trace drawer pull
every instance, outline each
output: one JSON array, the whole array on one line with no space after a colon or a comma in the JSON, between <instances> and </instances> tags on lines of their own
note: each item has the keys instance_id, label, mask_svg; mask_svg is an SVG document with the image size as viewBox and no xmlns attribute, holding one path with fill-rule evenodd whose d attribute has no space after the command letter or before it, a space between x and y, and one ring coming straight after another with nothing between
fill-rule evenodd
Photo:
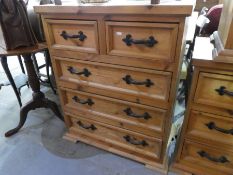
<instances>
[{"instance_id":1,"label":"drawer pull","mask_svg":"<svg viewBox=\"0 0 233 175\"><path fill-rule=\"evenodd\" d=\"M137 44L135 45L139 44L143 44L147 46L148 47L152 47L159 42L155 40L153 36L151 36L146 40L135 40L131 37L133 36L129 34L127 34L125 38L122 39L123 43L124 41L127 46L131 46L133 44Z\"/></svg>"},{"instance_id":2,"label":"drawer pull","mask_svg":"<svg viewBox=\"0 0 233 175\"><path fill-rule=\"evenodd\" d=\"M233 110L227 110L227 112L231 115L233 115Z\"/></svg>"},{"instance_id":3,"label":"drawer pull","mask_svg":"<svg viewBox=\"0 0 233 175\"><path fill-rule=\"evenodd\" d=\"M90 106L91 106L95 103L91 100L93 99L88 98L87 100L82 100L80 99L76 96L75 95L72 99L76 102L82 104L86 104Z\"/></svg>"},{"instance_id":4,"label":"drawer pull","mask_svg":"<svg viewBox=\"0 0 233 175\"><path fill-rule=\"evenodd\" d=\"M61 31L63 32L59 35L61 36L66 40L70 38L74 38L74 39L78 38L80 41L84 41L87 37L81 30L80 32L79 30L78 35L70 35L65 31Z\"/></svg>"},{"instance_id":5,"label":"drawer pull","mask_svg":"<svg viewBox=\"0 0 233 175\"><path fill-rule=\"evenodd\" d=\"M92 74L91 73L88 69L84 68L83 71L79 72L77 72L77 70L71 66L69 66L67 70L72 74L80 75L84 75L84 76L88 77Z\"/></svg>"},{"instance_id":6,"label":"drawer pull","mask_svg":"<svg viewBox=\"0 0 233 175\"><path fill-rule=\"evenodd\" d=\"M226 87L222 86L221 85L219 89L215 89L219 94L219 95L223 96L224 95L232 96L233 98L233 92L226 90Z\"/></svg>"},{"instance_id":7,"label":"drawer pull","mask_svg":"<svg viewBox=\"0 0 233 175\"><path fill-rule=\"evenodd\" d=\"M144 86L149 87L153 85L155 84L149 79L145 79L147 80L142 82L134 80L133 80L131 76L130 75L126 75L126 76L122 78L127 84L142 85L146 85Z\"/></svg>"},{"instance_id":8,"label":"drawer pull","mask_svg":"<svg viewBox=\"0 0 233 175\"><path fill-rule=\"evenodd\" d=\"M232 134L233 136L233 129L228 130L217 127L214 122L209 122L211 123L207 123L206 125L211 131L213 129L226 134Z\"/></svg>"},{"instance_id":9,"label":"drawer pull","mask_svg":"<svg viewBox=\"0 0 233 175\"><path fill-rule=\"evenodd\" d=\"M209 154L204 151L201 151L197 152L201 157L206 158L211 161L219 163L224 163L231 162L224 156L222 156L218 158L211 157Z\"/></svg>"},{"instance_id":10,"label":"drawer pull","mask_svg":"<svg viewBox=\"0 0 233 175\"><path fill-rule=\"evenodd\" d=\"M88 130L90 129L94 131L94 130L98 129L92 124L90 126L86 126L80 121L78 121L77 124L81 127Z\"/></svg>"},{"instance_id":11,"label":"drawer pull","mask_svg":"<svg viewBox=\"0 0 233 175\"><path fill-rule=\"evenodd\" d=\"M124 136L124 139L128 142L134 145L140 145L144 147L149 145L148 144L145 140L139 141L135 138L131 138L129 135L125 135L127 136Z\"/></svg>"},{"instance_id":12,"label":"drawer pull","mask_svg":"<svg viewBox=\"0 0 233 175\"><path fill-rule=\"evenodd\" d=\"M144 114L140 115L134 113L131 109L132 108L125 108L127 109L123 110L126 114L128 116L136 118L142 118L146 120L150 119L152 117L148 114L150 113L145 112Z\"/></svg>"}]
</instances>

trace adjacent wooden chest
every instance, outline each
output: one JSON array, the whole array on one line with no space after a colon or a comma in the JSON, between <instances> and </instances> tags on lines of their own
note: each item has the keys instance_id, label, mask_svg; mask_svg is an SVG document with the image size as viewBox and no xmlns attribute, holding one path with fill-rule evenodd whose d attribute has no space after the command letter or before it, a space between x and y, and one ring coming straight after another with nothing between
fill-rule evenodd
<instances>
[{"instance_id":1,"label":"adjacent wooden chest","mask_svg":"<svg viewBox=\"0 0 233 175\"><path fill-rule=\"evenodd\" d=\"M233 148L232 150L233 142L233 63L216 62L211 58L202 59L194 54L195 58L193 60L194 71L191 90L187 109L181 135L178 146L178 151L174 167L197 175L233 175ZM196 38L196 44L207 43L204 41L208 40L210 45L210 38ZM197 55L202 55L201 49L194 52L195 53L199 51ZM209 50L211 54L212 56L212 50Z\"/></svg>"}]
</instances>

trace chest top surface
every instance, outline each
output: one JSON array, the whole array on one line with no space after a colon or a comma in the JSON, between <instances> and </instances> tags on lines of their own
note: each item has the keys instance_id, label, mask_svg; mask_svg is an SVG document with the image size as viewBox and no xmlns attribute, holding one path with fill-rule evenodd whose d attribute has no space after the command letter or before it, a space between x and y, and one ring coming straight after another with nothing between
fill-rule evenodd
<instances>
[{"instance_id":1,"label":"chest top surface","mask_svg":"<svg viewBox=\"0 0 233 175\"><path fill-rule=\"evenodd\" d=\"M34 8L37 13L45 14L52 13L63 13L72 14L77 13L75 14L83 13L96 14L94 13L103 14L109 14L107 13L116 14L151 14L182 15L187 16L191 15L194 6L196 1L194 0L183 0L179 1L173 0L161 0L159 4L151 4L151 0L110 0L109 2L105 3L79 3L78 0L67 0L61 5L47 5L35 6Z\"/></svg>"}]
</instances>

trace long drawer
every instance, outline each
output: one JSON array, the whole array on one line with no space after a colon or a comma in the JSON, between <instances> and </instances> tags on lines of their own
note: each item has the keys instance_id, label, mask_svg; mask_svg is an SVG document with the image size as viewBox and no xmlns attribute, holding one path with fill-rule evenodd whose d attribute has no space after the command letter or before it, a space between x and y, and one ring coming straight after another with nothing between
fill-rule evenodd
<instances>
[{"instance_id":1,"label":"long drawer","mask_svg":"<svg viewBox=\"0 0 233 175\"><path fill-rule=\"evenodd\" d=\"M202 175L233 175L233 170L232 172L233 166L233 154L232 152L228 152L221 149L212 148L211 146L199 144L186 140L183 146L180 162L188 166L193 169L193 172L201 172Z\"/></svg>"},{"instance_id":2,"label":"long drawer","mask_svg":"<svg viewBox=\"0 0 233 175\"><path fill-rule=\"evenodd\" d=\"M93 94L61 88L61 94L64 105L64 110L70 112L80 115L85 118L94 120L112 125L130 130L136 132L155 137L161 137L163 134L165 122L167 111L165 110L147 106L143 105L140 105L111 98L101 96Z\"/></svg>"},{"instance_id":3,"label":"long drawer","mask_svg":"<svg viewBox=\"0 0 233 175\"><path fill-rule=\"evenodd\" d=\"M200 140L200 138L202 142L212 141L212 143L216 143L219 145L227 146L226 145L232 146L233 144L233 118L228 118L202 112L195 111L191 111L187 130L187 137L190 138L195 138Z\"/></svg>"},{"instance_id":4,"label":"long drawer","mask_svg":"<svg viewBox=\"0 0 233 175\"><path fill-rule=\"evenodd\" d=\"M48 43L49 47L56 49L66 50L77 51L81 52L94 53L98 54L99 52L99 43L98 39L97 22L95 21L72 20L60 20L46 19L45 22L46 22L49 38Z\"/></svg>"},{"instance_id":5,"label":"long drawer","mask_svg":"<svg viewBox=\"0 0 233 175\"><path fill-rule=\"evenodd\" d=\"M53 57L55 61L58 79L58 85L66 87L76 89L83 91L90 92L98 94L112 97L141 104L144 104L152 106L158 106L163 108L167 108L170 90L172 73L166 72L143 69L112 65L99 63L95 63L87 61L74 60L62 58Z\"/></svg>"},{"instance_id":6,"label":"long drawer","mask_svg":"<svg viewBox=\"0 0 233 175\"><path fill-rule=\"evenodd\" d=\"M101 123L90 120L84 119L77 116L70 116L71 121L72 125L70 129L70 130L74 130L81 134L85 135L89 137L92 137L98 140L101 140L114 146L114 145L130 150L131 154L133 152L153 158L158 160L160 157L162 142L160 139L157 139L143 135L132 132L122 129Z\"/></svg>"},{"instance_id":7,"label":"long drawer","mask_svg":"<svg viewBox=\"0 0 233 175\"><path fill-rule=\"evenodd\" d=\"M149 60L161 60L167 62L174 62L176 43L178 31L178 25L169 23L153 23L131 22L118 22L110 21L106 23L107 37L107 42L108 54L112 55L123 56L127 56L137 58L141 58Z\"/></svg>"},{"instance_id":8,"label":"long drawer","mask_svg":"<svg viewBox=\"0 0 233 175\"><path fill-rule=\"evenodd\" d=\"M199 75L199 78L195 95L194 100L194 102L199 104L208 105L225 109L229 112L233 113L233 76L210 73L201 72Z\"/></svg>"}]
</instances>

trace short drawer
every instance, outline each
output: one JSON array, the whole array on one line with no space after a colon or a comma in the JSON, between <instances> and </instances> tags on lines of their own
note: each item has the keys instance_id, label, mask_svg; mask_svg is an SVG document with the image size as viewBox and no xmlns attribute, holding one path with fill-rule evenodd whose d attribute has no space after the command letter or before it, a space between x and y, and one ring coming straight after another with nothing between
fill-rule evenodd
<instances>
[{"instance_id":1,"label":"short drawer","mask_svg":"<svg viewBox=\"0 0 233 175\"><path fill-rule=\"evenodd\" d=\"M217 143L217 145L233 145L233 118L228 118L211 114L195 111L191 111L187 130L187 136L188 138L193 137L191 138L195 137L197 139L201 139L202 142L206 142L211 141Z\"/></svg>"},{"instance_id":2,"label":"short drawer","mask_svg":"<svg viewBox=\"0 0 233 175\"><path fill-rule=\"evenodd\" d=\"M178 29L178 24L158 23L150 23L128 22L106 22L107 37L107 50L108 54L113 55L121 56L134 57L145 59L156 60L161 60L167 62L173 62L175 54L176 44Z\"/></svg>"},{"instance_id":3,"label":"short drawer","mask_svg":"<svg viewBox=\"0 0 233 175\"><path fill-rule=\"evenodd\" d=\"M227 75L216 74L200 72L197 87L194 99L194 102L205 105L209 105L211 106L223 108L229 110L233 113L232 111L233 109L233 76Z\"/></svg>"},{"instance_id":4,"label":"short drawer","mask_svg":"<svg viewBox=\"0 0 233 175\"><path fill-rule=\"evenodd\" d=\"M80 134L86 135L87 137L90 136L96 139L112 144L114 146L114 145L133 151L131 152L136 152L159 160L160 156L162 141L159 139L157 139L142 135L125 130L107 125L97 122L95 122L91 120L82 119L82 118L75 116L77 117L71 117L72 125L71 129L74 129Z\"/></svg>"},{"instance_id":5,"label":"short drawer","mask_svg":"<svg viewBox=\"0 0 233 175\"><path fill-rule=\"evenodd\" d=\"M96 21L92 21L70 20L60 20L46 19L45 22L47 26L48 34L49 35L48 44L51 48L58 49L75 51L93 53L99 53L98 33L97 28L97 23Z\"/></svg>"},{"instance_id":6,"label":"short drawer","mask_svg":"<svg viewBox=\"0 0 233 175\"><path fill-rule=\"evenodd\" d=\"M63 97L63 101L65 106L64 110L75 114L78 114L84 118L95 120L115 126L130 130L136 132L155 137L162 137L164 129L165 119L167 114L166 110L156 108L143 105L140 105L124 101L106 97L88 93L78 91L74 91L62 88L61 89L61 96Z\"/></svg>"},{"instance_id":7,"label":"short drawer","mask_svg":"<svg viewBox=\"0 0 233 175\"><path fill-rule=\"evenodd\" d=\"M203 145L186 140L184 146L183 144L183 148L181 156L181 163L185 164L194 169L194 173L196 171L202 172L202 174L209 175L232 175L233 173L233 156L232 152L228 152L221 149L217 149L213 148L212 147L207 145Z\"/></svg>"},{"instance_id":8,"label":"short drawer","mask_svg":"<svg viewBox=\"0 0 233 175\"><path fill-rule=\"evenodd\" d=\"M152 106L167 105L170 91L171 82L171 78L172 74L170 72L166 72L143 69L133 68L121 66L110 65L108 64L96 63L85 61L74 60L58 58L53 57L55 58L55 62L58 72L57 74L60 86L68 87L69 89L68 82L72 83L74 87L69 88L76 88L82 91L90 92L103 95L134 102L142 104L146 104ZM76 87L78 83L80 87Z\"/></svg>"}]
</instances>

